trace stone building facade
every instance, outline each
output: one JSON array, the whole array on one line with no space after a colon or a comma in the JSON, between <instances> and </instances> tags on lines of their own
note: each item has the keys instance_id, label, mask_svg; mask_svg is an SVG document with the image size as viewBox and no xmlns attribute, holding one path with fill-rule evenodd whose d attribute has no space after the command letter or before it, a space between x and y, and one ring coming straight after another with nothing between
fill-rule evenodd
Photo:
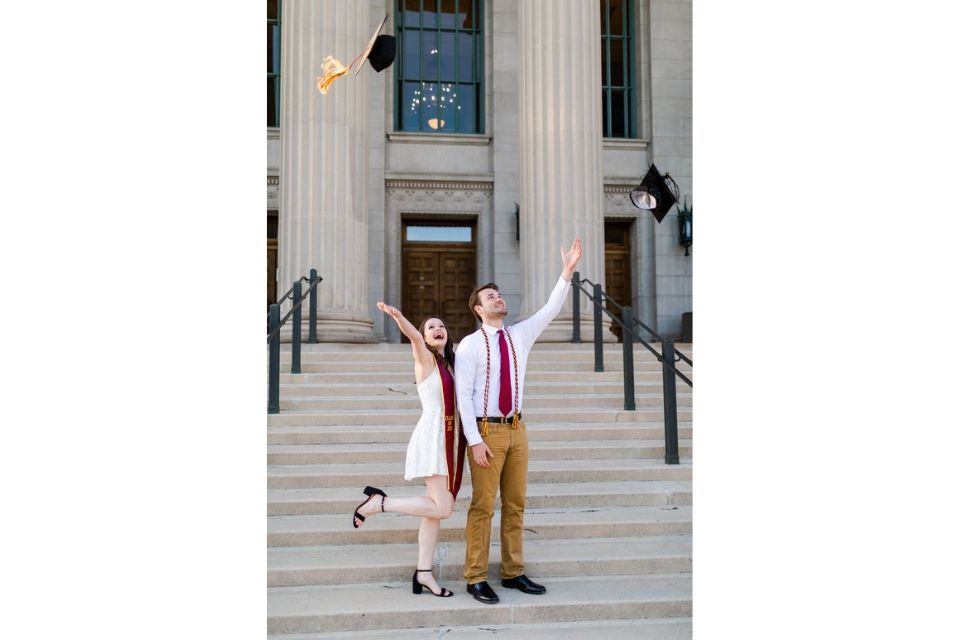
<instances>
[{"instance_id":1,"label":"stone building facade","mask_svg":"<svg viewBox=\"0 0 960 640\"><path fill-rule=\"evenodd\" d=\"M268 233L268 303L313 267L320 273L319 332L322 341L399 341L397 327L374 306L379 299L397 305L417 324L425 314L442 314L455 334L472 328L465 295L477 283L497 281L515 320L529 315L545 301L561 269L560 249L578 235L584 243L581 276L600 283L647 324L666 337L681 337L681 315L692 310L692 259L679 244L677 207L661 222L630 204L629 195L652 163L676 180L681 198L692 204L692 3L684 0L281 0L268 3L268 110L267 147ZM384 33L398 36L394 65L377 74L370 66L335 81L325 96L315 85L324 56L333 55L349 65L387 13ZM569 340L571 332L572 296L544 339ZM584 338L592 337L592 325L584 323ZM584 320L593 318L584 299Z\"/></svg>"}]
</instances>

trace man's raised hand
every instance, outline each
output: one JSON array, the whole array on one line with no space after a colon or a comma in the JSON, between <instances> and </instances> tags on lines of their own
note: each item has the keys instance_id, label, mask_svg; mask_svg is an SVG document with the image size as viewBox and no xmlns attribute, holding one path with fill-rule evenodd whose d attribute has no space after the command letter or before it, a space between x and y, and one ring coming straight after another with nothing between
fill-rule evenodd
<instances>
[{"instance_id":1,"label":"man's raised hand","mask_svg":"<svg viewBox=\"0 0 960 640\"><path fill-rule=\"evenodd\" d=\"M571 246L569 251L565 251L561 246L561 254L564 266L564 278L568 280L572 278L574 268L582 256L582 248L580 239L576 238Z\"/></svg>"}]
</instances>

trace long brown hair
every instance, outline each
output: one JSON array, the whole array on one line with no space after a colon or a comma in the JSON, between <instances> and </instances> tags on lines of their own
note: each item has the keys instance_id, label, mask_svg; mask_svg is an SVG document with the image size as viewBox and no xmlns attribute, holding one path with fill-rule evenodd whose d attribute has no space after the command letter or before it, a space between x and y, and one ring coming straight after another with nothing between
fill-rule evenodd
<instances>
[{"instance_id":1,"label":"long brown hair","mask_svg":"<svg viewBox=\"0 0 960 640\"><path fill-rule=\"evenodd\" d=\"M449 330L444 320L438 316L427 316L421 323L418 329L422 336L424 336L424 328L427 322L431 319L437 319L441 321L447 331L447 339L442 353L438 353L435 349L425 342L425 344L430 351L449 364L452 369L454 365L454 352L452 346L452 341Z\"/></svg>"}]
</instances>

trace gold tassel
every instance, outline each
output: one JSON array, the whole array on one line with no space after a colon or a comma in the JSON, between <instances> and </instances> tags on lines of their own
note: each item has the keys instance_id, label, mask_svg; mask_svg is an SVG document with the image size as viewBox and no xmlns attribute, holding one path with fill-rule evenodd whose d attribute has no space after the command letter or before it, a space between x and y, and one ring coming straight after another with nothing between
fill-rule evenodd
<instances>
[{"instance_id":1,"label":"gold tassel","mask_svg":"<svg viewBox=\"0 0 960 640\"><path fill-rule=\"evenodd\" d=\"M517 429L518 429L519 424L519 420L518 416L515 412L512 421L512 429L516 430Z\"/></svg>"},{"instance_id":2,"label":"gold tassel","mask_svg":"<svg viewBox=\"0 0 960 640\"><path fill-rule=\"evenodd\" d=\"M339 60L331 56L327 56L323 61L322 70L322 74L317 80L317 85L320 92L325 95L334 80L346 74L349 69L342 64Z\"/></svg>"},{"instance_id":3,"label":"gold tassel","mask_svg":"<svg viewBox=\"0 0 960 640\"><path fill-rule=\"evenodd\" d=\"M488 425L488 421L485 417L482 421L480 434L483 438L487 436L489 431Z\"/></svg>"}]
</instances>

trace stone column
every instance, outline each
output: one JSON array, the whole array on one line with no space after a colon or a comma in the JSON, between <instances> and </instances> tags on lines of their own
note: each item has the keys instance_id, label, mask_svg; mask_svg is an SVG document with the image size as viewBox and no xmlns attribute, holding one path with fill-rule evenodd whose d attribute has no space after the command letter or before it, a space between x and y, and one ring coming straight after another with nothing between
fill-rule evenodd
<instances>
[{"instance_id":1,"label":"stone column","mask_svg":"<svg viewBox=\"0 0 960 640\"><path fill-rule=\"evenodd\" d=\"M520 244L522 295L520 317L528 317L545 303L562 269L560 247L568 248L575 237L581 237L584 254L577 268L585 278L602 283L604 278L602 136L599 9L597 3L580 0L521 0L519 7L519 139L521 182L521 233ZM540 341L567 341L572 336L572 295L559 316L543 334ZM582 309L584 339L592 339L592 312L585 299Z\"/></svg>"},{"instance_id":2,"label":"stone column","mask_svg":"<svg viewBox=\"0 0 960 640\"><path fill-rule=\"evenodd\" d=\"M320 95L316 83L324 56L331 55L348 65L367 43L371 33L368 1L350 0L284 0L281 57L281 147L279 233L279 290L285 293L294 280L316 268L323 281L319 286L317 333L321 341L367 342L375 340L367 302L368 262L367 156L368 136L369 68L354 78L353 71L335 81L326 95ZM303 333L306 338L308 305L304 305Z\"/></svg>"}]
</instances>

